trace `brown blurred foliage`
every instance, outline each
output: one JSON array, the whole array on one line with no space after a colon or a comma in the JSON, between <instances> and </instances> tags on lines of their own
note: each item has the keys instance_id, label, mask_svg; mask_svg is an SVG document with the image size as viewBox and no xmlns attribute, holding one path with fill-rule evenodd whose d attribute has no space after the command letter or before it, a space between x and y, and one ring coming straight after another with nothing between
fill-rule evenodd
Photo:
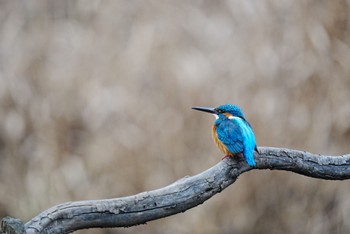
<instances>
[{"instance_id":1,"label":"brown blurred foliage","mask_svg":"<svg viewBox=\"0 0 350 234\"><path fill-rule=\"evenodd\" d=\"M190 110L193 105L214 106L225 103L234 103L242 106L256 133L258 145L264 145L299 149L324 154L350 153L350 1L298 1L286 0L238 1L212 1L206 0L184 1L52 1L0 1L0 217L11 215L26 221L42 211L58 203L74 200L111 198L128 195L164 186L184 176L198 173L217 163L222 156L212 143L210 132L213 117ZM324 181L305 177L288 172L266 171L254 171L243 175L233 185L204 204L184 213L144 225L125 229L84 230L77 233L335 233L350 233L350 182Z\"/></svg>"}]
</instances>

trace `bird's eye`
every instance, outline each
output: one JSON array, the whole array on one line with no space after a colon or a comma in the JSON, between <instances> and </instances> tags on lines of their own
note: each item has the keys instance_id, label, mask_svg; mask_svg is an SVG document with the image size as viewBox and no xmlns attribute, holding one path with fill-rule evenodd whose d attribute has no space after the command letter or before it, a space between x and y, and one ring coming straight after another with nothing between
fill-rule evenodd
<instances>
[{"instance_id":1,"label":"bird's eye","mask_svg":"<svg viewBox=\"0 0 350 234\"><path fill-rule=\"evenodd\" d=\"M220 109L216 109L217 112L220 113L224 113L224 111Z\"/></svg>"}]
</instances>

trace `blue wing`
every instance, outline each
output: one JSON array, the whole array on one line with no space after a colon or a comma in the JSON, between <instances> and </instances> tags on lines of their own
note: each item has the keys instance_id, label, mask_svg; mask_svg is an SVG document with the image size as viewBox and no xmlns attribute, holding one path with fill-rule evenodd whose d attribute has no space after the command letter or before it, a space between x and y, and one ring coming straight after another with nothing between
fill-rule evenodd
<instances>
[{"instance_id":1,"label":"blue wing","mask_svg":"<svg viewBox=\"0 0 350 234\"><path fill-rule=\"evenodd\" d=\"M242 130L239 125L235 124L232 120L225 120L220 123L216 128L219 140L224 144L226 145L230 152L235 154L238 153L243 152L244 147L243 142L243 137Z\"/></svg>"},{"instance_id":2,"label":"blue wing","mask_svg":"<svg viewBox=\"0 0 350 234\"><path fill-rule=\"evenodd\" d=\"M226 145L229 151L235 154L242 152L247 162L251 167L256 165L254 158L254 150L256 147L256 143L254 133L248 122L243 119L239 118L235 118L233 119L228 119L221 121L221 123L217 125L216 129L218 137L221 142Z\"/></svg>"}]
</instances>

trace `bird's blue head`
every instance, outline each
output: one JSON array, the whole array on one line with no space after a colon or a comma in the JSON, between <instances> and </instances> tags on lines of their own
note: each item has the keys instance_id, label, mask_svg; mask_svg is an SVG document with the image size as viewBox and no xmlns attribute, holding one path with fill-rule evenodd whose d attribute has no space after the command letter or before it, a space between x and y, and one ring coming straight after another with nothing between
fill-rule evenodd
<instances>
[{"instance_id":1,"label":"bird's blue head","mask_svg":"<svg viewBox=\"0 0 350 234\"><path fill-rule=\"evenodd\" d=\"M231 114L233 116L242 118L244 119L245 117L243 112L239 106L231 104L223 104L225 105L221 105L215 108L215 110L219 113L226 114L224 113Z\"/></svg>"},{"instance_id":2,"label":"bird's blue head","mask_svg":"<svg viewBox=\"0 0 350 234\"><path fill-rule=\"evenodd\" d=\"M245 119L244 113L243 112L239 106L231 104L223 104L225 105L221 105L215 108L201 107L192 107L192 109L193 109L210 113L214 114L216 117L220 119L225 118L230 118L231 116L240 118Z\"/></svg>"}]
</instances>

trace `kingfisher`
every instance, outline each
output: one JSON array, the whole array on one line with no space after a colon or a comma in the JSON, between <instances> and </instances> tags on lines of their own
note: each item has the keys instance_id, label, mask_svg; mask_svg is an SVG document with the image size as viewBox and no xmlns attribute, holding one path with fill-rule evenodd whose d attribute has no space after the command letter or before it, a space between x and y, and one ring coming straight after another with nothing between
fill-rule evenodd
<instances>
[{"instance_id":1,"label":"kingfisher","mask_svg":"<svg viewBox=\"0 0 350 234\"><path fill-rule=\"evenodd\" d=\"M256 142L254 133L252 128L248 121L245 118L245 116L242 110L239 106L231 104L225 104L219 106L215 108L203 107L192 107L192 109L205 112L210 113L214 115L216 119L214 124L212 128L212 136L215 143L219 150L226 155L223 159L229 156L234 156L242 153L247 164L253 167L257 165L254 159L254 150L259 153L256 146Z\"/></svg>"}]
</instances>

